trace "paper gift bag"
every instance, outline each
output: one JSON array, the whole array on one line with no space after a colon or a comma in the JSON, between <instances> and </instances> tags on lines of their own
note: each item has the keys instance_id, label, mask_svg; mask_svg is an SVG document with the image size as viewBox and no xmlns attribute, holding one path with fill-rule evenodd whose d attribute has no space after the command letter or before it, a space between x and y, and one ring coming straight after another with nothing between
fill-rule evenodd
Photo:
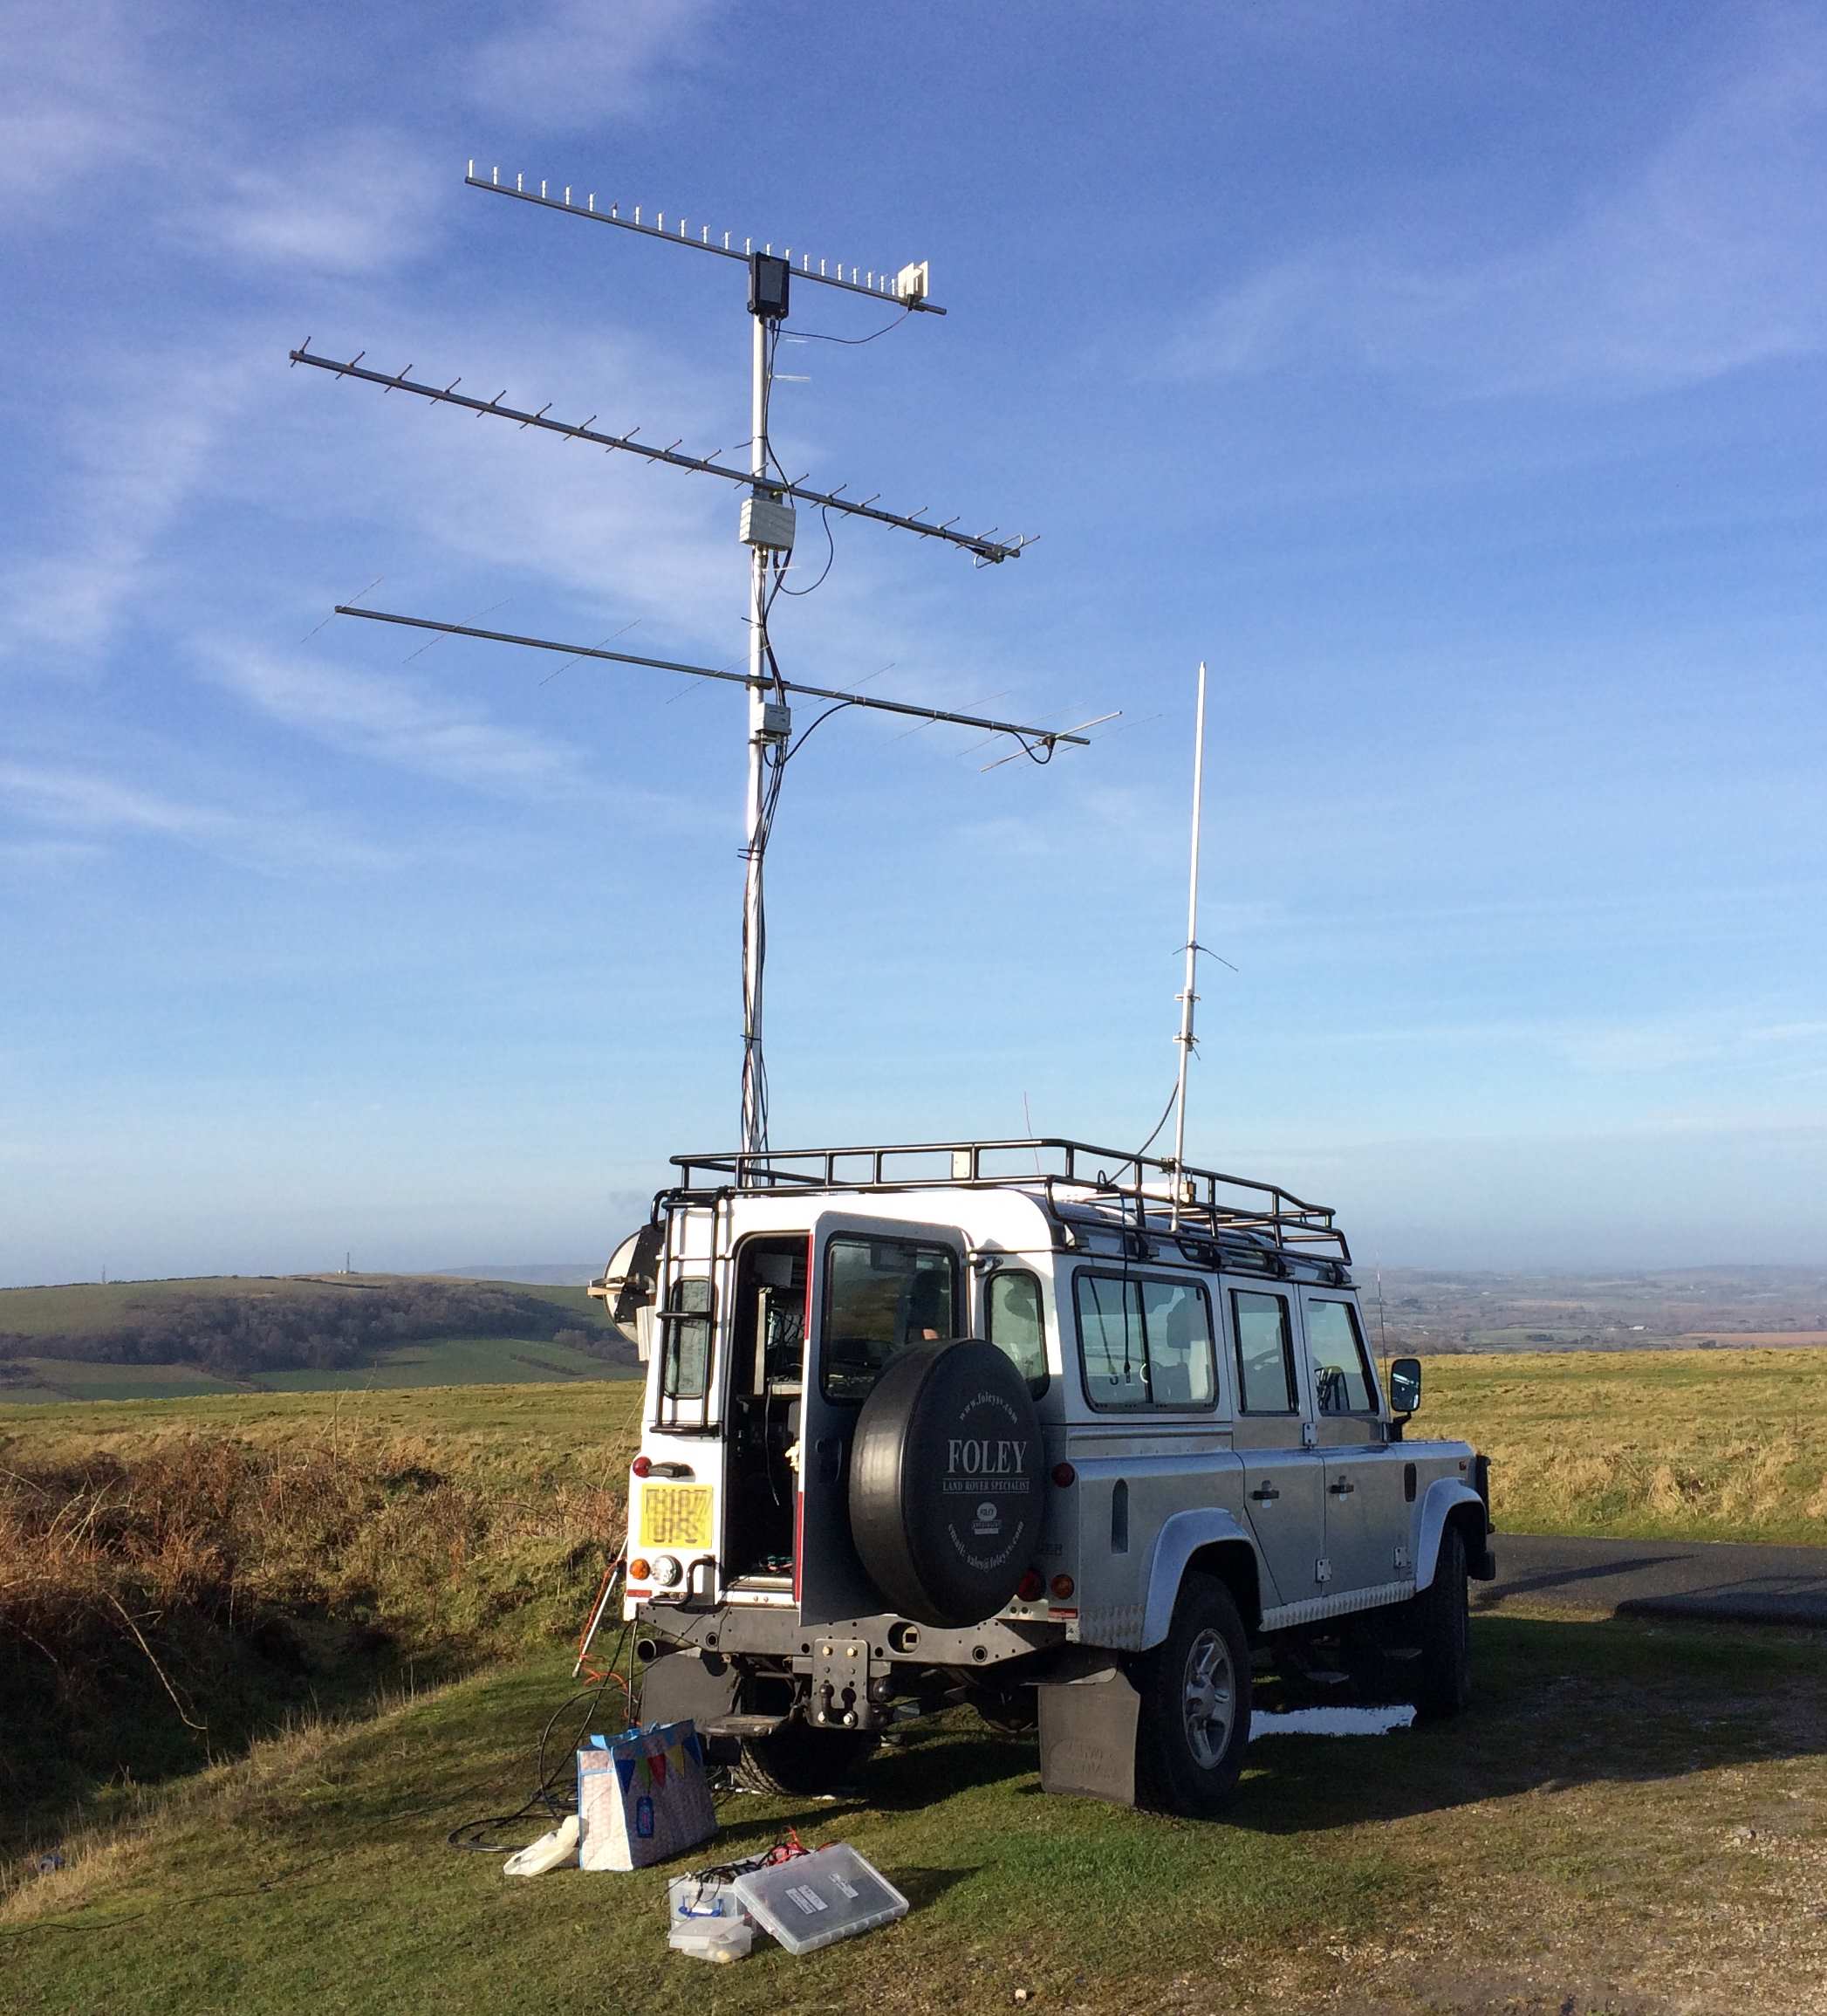
<instances>
[{"instance_id":1,"label":"paper gift bag","mask_svg":"<svg viewBox=\"0 0 1827 2016\"><path fill-rule=\"evenodd\" d=\"M668 1859L707 1840L716 1830L715 1813L705 1777L701 1745L691 1720L636 1726L613 1738L597 1737L578 1752L579 1837L578 1862L583 1869L632 1869Z\"/></svg>"}]
</instances>

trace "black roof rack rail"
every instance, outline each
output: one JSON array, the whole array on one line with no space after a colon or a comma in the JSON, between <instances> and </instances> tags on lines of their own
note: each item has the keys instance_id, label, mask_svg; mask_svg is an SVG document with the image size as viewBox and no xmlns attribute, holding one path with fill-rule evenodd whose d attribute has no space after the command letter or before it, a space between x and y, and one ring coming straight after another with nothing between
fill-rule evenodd
<instances>
[{"instance_id":1,"label":"black roof rack rail","mask_svg":"<svg viewBox=\"0 0 1827 2016\"><path fill-rule=\"evenodd\" d=\"M1033 1192L1056 1219L1088 1203L1114 1206L1123 1222L1151 1237L1254 1236L1282 1249L1309 1247L1350 1264L1350 1251L1331 1208L1307 1202L1276 1183L1058 1136L688 1155L672 1158L681 1177L670 1196L681 1203L738 1192L895 1191L938 1188L1019 1189Z\"/></svg>"}]
</instances>

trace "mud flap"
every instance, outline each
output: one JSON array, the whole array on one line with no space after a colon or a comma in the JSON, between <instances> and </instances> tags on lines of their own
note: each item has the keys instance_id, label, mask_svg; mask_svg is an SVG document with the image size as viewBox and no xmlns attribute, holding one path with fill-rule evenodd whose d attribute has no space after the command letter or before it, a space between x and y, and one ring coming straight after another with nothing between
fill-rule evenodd
<instances>
[{"instance_id":1,"label":"mud flap","mask_svg":"<svg viewBox=\"0 0 1827 2016\"><path fill-rule=\"evenodd\" d=\"M692 1720L701 1732L734 1711L741 1677L734 1663L715 1653L681 1651L664 1654L645 1667L640 1693L639 1720L644 1723ZM712 1738L708 1745L717 1761L729 1761L722 1752L725 1747L734 1755L734 1747Z\"/></svg>"},{"instance_id":2,"label":"mud flap","mask_svg":"<svg viewBox=\"0 0 1827 2016\"><path fill-rule=\"evenodd\" d=\"M1130 1807L1136 1804L1136 1742L1140 1697L1118 1663L1104 1655L1097 1664L1073 1677L1043 1680L1037 1686L1042 1786L1044 1792L1083 1796Z\"/></svg>"}]
</instances>

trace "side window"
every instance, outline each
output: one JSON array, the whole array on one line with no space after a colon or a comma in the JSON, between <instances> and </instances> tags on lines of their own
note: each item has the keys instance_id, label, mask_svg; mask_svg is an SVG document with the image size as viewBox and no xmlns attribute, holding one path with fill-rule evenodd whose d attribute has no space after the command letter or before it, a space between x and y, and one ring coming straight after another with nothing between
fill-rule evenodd
<instances>
[{"instance_id":1,"label":"side window","mask_svg":"<svg viewBox=\"0 0 1827 2016\"><path fill-rule=\"evenodd\" d=\"M1031 1394L1037 1398L1044 1390L1048 1379L1042 1296L1039 1278L1028 1271L1002 1268L990 1274L984 1292L987 1340L1002 1351L1028 1381Z\"/></svg>"},{"instance_id":2,"label":"side window","mask_svg":"<svg viewBox=\"0 0 1827 2016\"><path fill-rule=\"evenodd\" d=\"M923 1340L955 1336L955 1262L949 1249L898 1239L844 1235L832 1237L826 1246L824 1326L822 1340L823 1389L827 1398L849 1401L865 1399L892 1357Z\"/></svg>"},{"instance_id":3,"label":"side window","mask_svg":"<svg viewBox=\"0 0 1827 2016\"><path fill-rule=\"evenodd\" d=\"M1318 1411L1324 1414L1372 1414L1378 1409L1355 1309L1347 1302L1310 1298L1305 1307L1306 1336Z\"/></svg>"},{"instance_id":4,"label":"side window","mask_svg":"<svg viewBox=\"0 0 1827 2016\"><path fill-rule=\"evenodd\" d=\"M1149 1408L1209 1409L1215 1402L1215 1383L1209 1302L1201 1284L1183 1279L1146 1279L1080 1272L1075 1283L1086 1395L1094 1407L1110 1410Z\"/></svg>"},{"instance_id":5,"label":"side window","mask_svg":"<svg viewBox=\"0 0 1827 2016\"><path fill-rule=\"evenodd\" d=\"M1288 1304L1282 1295L1234 1289L1231 1293L1242 1409L1249 1413L1292 1414L1298 1407Z\"/></svg>"},{"instance_id":6,"label":"side window","mask_svg":"<svg viewBox=\"0 0 1827 2016\"><path fill-rule=\"evenodd\" d=\"M1084 1368L1088 1395L1095 1407L1114 1409L1143 1407L1147 1404L1139 1281L1081 1272L1075 1283Z\"/></svg>"},{"instance_id":7,"label":"side window","mask_svg":"<svg viewBox=\"0 0 1827 2016\"><path fill-rule=\"evenodd\" d=\"M687 1276L674 1280L662 1320L664 1335L661 1391L673 1400L695 1400L705 1397L710 1355L713 1324L713 1291L708 1277Z\"/></svg>"},{"instance_id":8,"label":"side window","mask_svg":"<svg viewBox=\"0 0 1827 2016\"><path fill-rule=\"evenodd\" d=\"M1144 1322L1147 1345L1150 1393L1155 1405L1174 1408L1210 1408L1215 1393L1210 1314L1205 1292L1197 1283L1147 1279L1141 1284Z\"/></svg>"}]
</instances>

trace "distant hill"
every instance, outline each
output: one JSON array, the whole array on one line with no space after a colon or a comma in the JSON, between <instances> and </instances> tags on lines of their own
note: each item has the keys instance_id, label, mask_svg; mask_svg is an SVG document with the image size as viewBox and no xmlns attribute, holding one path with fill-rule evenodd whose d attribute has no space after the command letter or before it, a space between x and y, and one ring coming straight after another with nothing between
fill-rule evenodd
<instances>
[{"instance_id":1,"label":"distant hill","mask_svg":"<svg viewBox=\"0 0 1827 2016\"><path fill-rule=\"evenodd\" d=\"M460 1279L508 1282L538 1286L585 1286L601 1273L601 1263L560 1263L472 1264L441 1267L430 1271L436 1275Z\"/></svg>"},{"instance_id":2,"label":"distant hill","mask_svg":"<svg viewBox=\"0 0 1827 2016\"><path fill-rule=\"evenodd\" d=\"M0 1290L0 1402L172 1397L206 1393L592 1380L628 1377L639 1372L633 1345L578 1285L470 1280L447 1276L325 1275L284 1277L224 1277Z\"/></svg>"}]
</instances>

